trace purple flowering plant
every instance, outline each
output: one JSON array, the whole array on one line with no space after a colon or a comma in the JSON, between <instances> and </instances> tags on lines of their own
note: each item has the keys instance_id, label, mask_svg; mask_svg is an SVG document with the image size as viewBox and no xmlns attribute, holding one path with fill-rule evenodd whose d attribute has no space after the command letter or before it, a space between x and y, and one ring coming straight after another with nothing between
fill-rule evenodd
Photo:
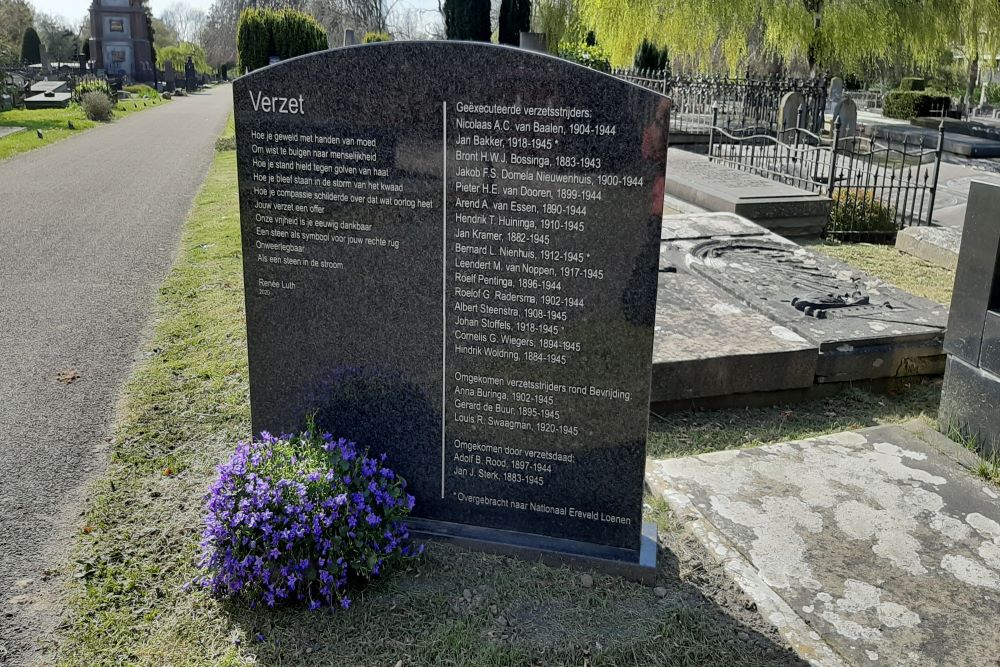
<instances>
[{"instance_id":1,"label":"purple flowering plant","mask_svg":"<svg viewBox=\"0 0 1000 667\"><path fill-rule=\"evenodd\" d=\"M266 432L252 442L240 442L230 460L218 468L219 473L206 498L206 514L199 567L207 571L195 582L219 596L241 598L254 607L261 603L269 607L290 602L306 602L310 609L349 607L352 601L346 596L348 582L374 579L398 563L421 553L424 548L412 546L404 519L414 507L414 498L406 492L406 482L385 465L387 457L371 458L352 442L316 432L312 423L304 433L276 437Z\"/></svg>"}]
</instances>

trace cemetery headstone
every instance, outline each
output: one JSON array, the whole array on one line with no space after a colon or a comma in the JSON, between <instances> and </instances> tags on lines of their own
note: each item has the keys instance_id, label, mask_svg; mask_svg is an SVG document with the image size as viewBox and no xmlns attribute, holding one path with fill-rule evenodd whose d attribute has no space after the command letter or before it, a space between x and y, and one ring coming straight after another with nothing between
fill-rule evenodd
<instances>
[{"instance_id":1,"label":"cemetery headstone","mask_svg":"<svg viewBox=\"0 0 1000 667\"><path fill-rule=\"evenodd\" d=\"M996 223L996 213L1000 208L1000 186L974 181L970 187L945 345L948 358L942 394L940 421L942 428L957 428L968 437L973 438L980 450L1000 453L1000 312L1000 227Z\"/></svg>"},{"instance_id":2,"label":"cemetery headstone","mask_svg":"<svg viewBox=\"0 0 1000 667\"><path fill-rule=\"evenodd\" d=\"M830 82L828 90L827 105L827 109L835 109L837 105L844 97L844 85L843 80L839 77L833 77Z\"/></svg>"},{"instance_id":3,"label":"cemetery headstone","mask_svg":"<svg viewBox=\"0 0 1000 667\"><path fill-rule=\"evenodd\" d=\"M195 65L193 64L192 57L188 55L185 65L185 86L187 91L190 92L197 90L197 85Z\"/></svg>"},{"instance_id":4,"label":"cemetery headstone","mask_svg":"<svg viewBox=\"0 0 1000 667\"><path fill-rule=\"evenodd\" d=\"M172 62L168 61L164 64L164 78L166 90L171 93L175 92L176 86L176 74Z\"/></svg>"},{"instance_id":5,"label":"cemetery headstone","mask_svg":"<svg viewBox=\"0 0 1000 667\"><path fill-rule=\"evenodd\" d=\"M805 105L805 98L801 93L795 92L789 92L782 97L779 104L778 119L778 129L780 133L798 127L798 117L799 109Z\"/></svg>"},{"instance_id":6,"label":"cemetery headstone","mask_svg":"<svg viewBox=\"0 0 1000 667\"><path fill-rule=\"evenodd\" d=\"M841 123L840 132L840 137L851 137L856 135L858 123L857 118L857 109L856 104L851 98L842 98L835 108L834 115L834 123L838 117Z\"/></svg>"},{"instance_id":7,"label":"cemetery headstone","mask_svg":"<svg viewBox=\"0 0 1000 667\"><path fill-rule=\"evenodd\" d=\"M344 35L343 46L352 46L358 44L355 31L351 29L344 29Z\"/></svg>"},{"instance_id":8,"label":"cemetery headstone","mask_svg":"<svg viewBox=\"0 0 1000 667\"><path fill-rule=\"evenodd\" d=\"M663 191L670 100L658 94L553 57L506 47L460 42L391 42L321 52L256 71L234 82L253 428L275 432L299 430L313 412L320 427L387 455L417 499L415 529L496 549L565 560L590 559L629 576L649 580L656 547L642 521L642 494Z\"/></svg>"}]
</instances>

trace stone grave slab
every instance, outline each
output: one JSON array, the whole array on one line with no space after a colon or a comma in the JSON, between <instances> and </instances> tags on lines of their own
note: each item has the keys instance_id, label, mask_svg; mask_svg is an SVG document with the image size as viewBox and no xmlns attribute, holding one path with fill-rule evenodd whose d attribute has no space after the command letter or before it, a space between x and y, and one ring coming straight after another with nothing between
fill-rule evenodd
<instances>
[{"instance_id":1,"label":"stone grave slab","mask_svg":"<svg viewBox=\"0 0 1000 667\"><path fill-rule=\"evenodd\" d=\"M801 93L795 92L788 92L783 95L779 103L777 124L779 133L798 127L798 117L799 109L805 105L805 98Z\"/></svg>"},{"instance_id":2,"label":"stone grave slab","mask_svg":"<svg viewBox=\"0 0 1000 667\"><path fill-rule=\"evenodd\" d=\"M943 151L957 156L969 158L987 158L1000 157L1000 141L984 138L946 132L943 144ZM873 129L877 129L877 137L882 138L887 137L894 143L902 143L905 139L910 146L916 146L923 139L925 147L932 148L937 145L938 137L938 130L908 125L877 125L865 132L870 136Z\"/></svg>"},{"instance_id":3,"label":"stone grave slab","mask_svg":"<svg viewBox=\"0 0 1000 667\"><path fill-rule=\"evenodd\" d=\"M996 141L1000 141L1000 127L995 120L988 119L960 120L945 118L943 120L947 134L955 134L972 136ZM909 121L912 125L937 131L942 121L941 117L920 117Z\"/></svg>"},{"instance_id":4,"label":"stone grave slab","mask_svg":"<svg viewBox=\"0 0 1000 667\"><path fill-rule=\"evenodd\" d=\"M279 63L237 79L234 85L253 430L299 430L314 410L320 427L386 453L417 499L413 525L425 534L475 543L485 548L594 563L642 579L652 578L655 544L642 525L642 498L669 100L661 95L551 56L498 46L444 41L383 43L330 50Z\"/></svg>"},{"instance_id":5,"label":"stone grave slab","mask_svg":"<svg viewBox=\"0 0 1000 667\"><path fill-rule=\"evenodd\" d=\"M0 128L0 138L16 134L26 129L25 127L17 126L5 126Z\"/></svg>"},{"instance_id":6,"label":"stone grave slab","mask_svg":"<svg viewBox=\"0 0 1000 667\"><path fill-rule=\"evenodd\" d=\"M667 500L677 517L732 574L737 583L754 599L760 611L812 665L898 665L912 667L949 667L953 665L989 665L996 661L1000 632L995 613L1000 607L1000 492L955 461L966 461L969 453L918 421L901 426L886 426L755 448L649 462L647 482L652 491Z\"/></svg>"},{"instance_id":7,"label":"stone grave slab","mask_svg":"<svg viewBox=\"0 0 1000 667\"><path fill-rule=\"evenodd\" d=\"M858 124L858 114L856 104L851 98L842 98L837 104L834 110L834 126L838 117L841 124L839 137L850 137L857 134Z\"/></svg>"},{"instance_id":8,"label":"stone grave slab","mask_svg":"<svg viewBox=\"0 0 1000 667\"><path fill-rule=\"evenodd\" d=\"M953 270L957 267L959 249L962 233L960 228L945 226L912 226L899 231L896 238L895 247L901 251L924 260L937 266Z\"/></svg>"},{"instance_id":9,"label":"stone grave slab","mask_svg":"<svg viewBox=\"0 0 1000 667\"><path fill-rule=\"evenodd\" d=\"M688 237L665 241L661 259L709 280L742 303L769 318L774 324L790 329L819 348L815 382L822 383L940 374L944 364L942 345L948 314L948 308L912 295L830 257L812 252L736 215L725 222L727 233L700 239Z\"/></svg>"},{"instance_id":10,"label":"stone grave slab","mask_svg":"<svg viewBox=\"0 0 1000 667\"><path fill-rule=\"evenodd\" d=\"M814 381L818 351L816 346L789 329L779 325L735 299L713 283L694 274L661 272L653 355L651 402L675 403L699 399L812 387Z\"/></svg>"},{"instance_id":11,"label":"stone grave slab","mask_svg":"<svg viewBox=\"0 0 1000 667\"><path fill-rule=\"evenodd\" d=\"M665 184L666 193L711 211L735 213L751 220L774 232L791 237L818 237L826 225L831 204L829 198L725 165L711 161L705 156L674 149L669 152L670 167Z\"/></svg>"},{"instance_id":12,"label":"stone grave slab","mask_svg":"<svg viewBox=\"0 0 1000 667\"><path fill-rule=\"evenodd\" d=\"M30 91L36 93L45 93L50 92L54 93L69 92L68 87L68 82L57 80L44 80L33 83L30 87Z\"/></svg>"},{"instance_id":13,"label":"stone grave slab","mask_svg":"<svg viewBox=\"0 0 1000 667\"><path fill-rule=\"evenodd\" d=\"M24 103L26 109L60 108L64 108L68 107L72 97L71 93L67 92L44 92L25 98Z\"/></svg>"}]
</instances>

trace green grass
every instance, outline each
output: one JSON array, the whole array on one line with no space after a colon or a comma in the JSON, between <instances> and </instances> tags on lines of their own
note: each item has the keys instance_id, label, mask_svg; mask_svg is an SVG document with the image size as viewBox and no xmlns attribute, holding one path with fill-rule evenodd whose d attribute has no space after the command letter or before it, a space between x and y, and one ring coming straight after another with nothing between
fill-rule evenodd
<instances>
[{"instance_id":1,"label":"green grass","mask_svg":"<svg viewBox=\"0 0 1000 667\"><path fill-rule=\"evenodd\" d=\"M994 485L1000 486L1000 448L994 444L981 447L977 438L966 434L958 427L953 425L948 427L948 438L962 446L975 455L975 462L971 471L980 478Z\"/></svg>"},{"instance_id":2,"label":"green grass","mask_svg":"<svg viewBox=\"0 0 1000 667\"><path fill-rule=\"evenodd\" d=\"M735 409L715 411L687 412L659 416L651 415L647 454L659 458L693 455L727 449L758 446L787 440L800 439L883 424L900 423L919 417L935 420L940 399L940 380L909 384L888 395L873 394L859 389L850 389L832 397L783 407Z\"/></svg>"},{"instance_id":3,"label":"green grass","mask_svg":"<svg viewBox=\"0 0 1000 667\"><path fill-rule=\"evenodd\" d=\"M808 246L810 250L824 253L888 282L912 294L923 297L944 305L950 304L954 280L954 271L933 265L925 261L902 252L891 246L868 244L854 244L819 243Z\"/></svg>"},{"instance_id":4,"label":"green grass","mask_svg":"<svg viewBox=\"0 0 1000 667\"><path fill-rule=\"evenodd\" d=\"M87 119L82 109L76 104L64 109L39 109L35 110L17 109L0 113L0 127L11 126L18 126L28 128L16 134L0 138L0 160L47 145L94 127L100 123ZM145 109L160 105L164 101L157 99L121 100L115 112L115 118L121 118ZM38 139L36 130L41 130L44 138ZM69 129L68 122L73 123L75 129Z\"/></svg>"},{"instance_id":5,"label":"green grass","mask_svg":"<svg viewBox=\"0 0 1000 667\"><path fill-rule=\"evenodd\" d=\"M230 114L225 128L222 133L217 139L215 145L216 151L230 151L236 149L235 132L235 125L234 114Z\"/></svg>"},{"instance_id":6,"label":"green grass","mask_svg":"<svg viewBox=\"0 0 1000 667\"><path fill-rule=\"evenodd\" d=\"M299 610L253 611L183 588L195 575L201 500L217 465L249 431L247 371L234 151L219 152L187 223L180 254L158 297L156 329L121 403L107 472L93 490L92 506L82 520L75 550L75 576L58 661L62 666L137 665L342 665L346 666L443 665L475 667L495 665L629 665L750 666L803 664L775 643L776 636L715 564L671 527L669 513L661 500L648 499L647 516L657 521L669 550L659 552L657 579L663 593L610 576L595 575L592 587L577 572L432 544L424 558L366 590L352 593L353 608L330 615Z\"/></svg>"}]
</instances>

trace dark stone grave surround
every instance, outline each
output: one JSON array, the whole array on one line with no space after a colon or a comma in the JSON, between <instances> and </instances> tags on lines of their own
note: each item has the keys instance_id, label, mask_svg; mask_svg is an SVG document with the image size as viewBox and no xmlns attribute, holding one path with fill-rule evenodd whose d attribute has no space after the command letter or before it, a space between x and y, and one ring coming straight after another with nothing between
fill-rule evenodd
<instances>
[{"instance_id":1,"label":"dark stone grave surround","mask_svg":"<svg viewBox=\"0 0 1000 667\"><path fill-rule=\"evenodd\" d=\"M949 309L908 293L823 254L801 247L736 214L726 213L665 215L662 230L661 270L677 271L662 275L654 349L652 398L656 411L747 404L771 404L758 400L769 392L795 392L786 398L805 395L810 390L856 382L883 382L899 378L942 374L945 362L942 346Z\"/></svg>"},{"instance_id":2,"label":"dark stone grave surround","mask_svg":"<svg viewBox=\"0 0 1000 667\"><path fill-rule=\"evenodd\" d=\"M943 428L958 428L965 436L974 438L980 450L1000 453L1000 226L997 212L1000 208L1000 186L972 181L970 188L945 347L948 357L942 394L940 423Z\"/></svg>"},{"instance_id":3,"label":"dark stone grave surround","mask_svg":"<svg viewBox=\"0 0 1000 667\"><path fill-rule=\"evenodd\" d=\"M322 428L389 455L390 464L406 477L418 502L413 523L422 532L502 550L568 560L589 559L636 578L650 580L656 545L643 531L642 499L669 99L623 81L549 56L505 47L457 42L399 42L350 47L308 55L259 70L234 82L253 430L288 431L302 428L311 410Z\"/></svg>"},{"instance_id":4,"label":"dark stone grave surround","mask_svg":"<svg viewBox=\"0 0 1000 667\"><path fill-rule=\"evenodd\" d=\"M831 201L828 197L786 184L712 160L705 156L673 148L670 152L671 169L665 181L666 193L710 211L734 213L749 219L771 231L786 237L819 237L828 222Z\"/></svg>"}]
</instances>

